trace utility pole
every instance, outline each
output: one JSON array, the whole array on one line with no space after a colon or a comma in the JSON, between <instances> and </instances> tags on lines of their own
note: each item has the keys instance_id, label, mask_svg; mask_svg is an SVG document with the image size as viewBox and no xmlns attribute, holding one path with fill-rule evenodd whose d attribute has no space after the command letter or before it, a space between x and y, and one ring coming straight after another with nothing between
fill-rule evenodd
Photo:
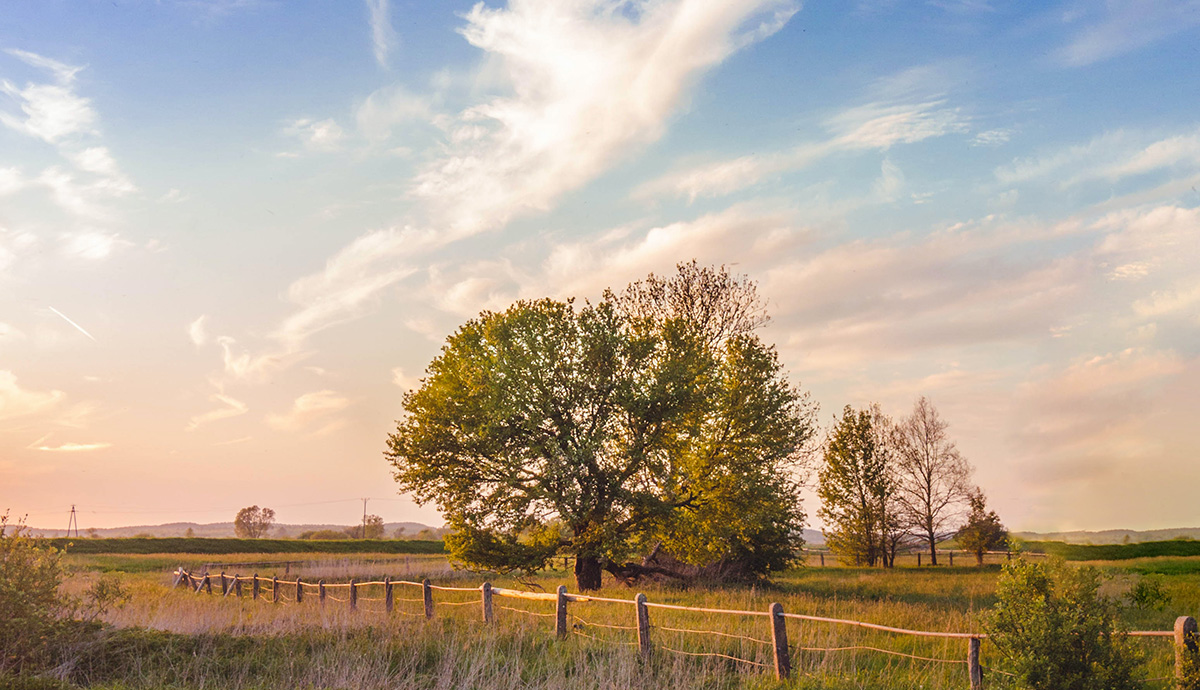
<instances>
[{"instance_id":1,"label":"utility pole","mask_svg":"<svg viewBox=\"0 0 1200 690\"><path fill-rule=\"evenodd\" d=\"M367 503L369 500L369 498L362 498L363 502L363 510L362 531L360 537L364 539L366 538L367 510Z\"/></svg>"},{"instance_id":2,"label":"utility pole","mask_svg":"<svg viewBox=\"0 0 1200 690\"><path fill-rule=\"evenodd\" d=\"M68 527L65 535L70 538L72 527L75 529L75 537L79 538L76 508L74 504L71 507Z\"/></svg>"}]
</instances>

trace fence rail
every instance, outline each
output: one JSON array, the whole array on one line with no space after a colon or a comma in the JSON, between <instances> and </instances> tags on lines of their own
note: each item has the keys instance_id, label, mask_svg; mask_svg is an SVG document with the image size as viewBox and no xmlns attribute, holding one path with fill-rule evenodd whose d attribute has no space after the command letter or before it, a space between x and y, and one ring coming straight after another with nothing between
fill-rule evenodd
<instances>
[{"instance_id":1,"label":"fence rail","mask_svg":"<svg viewBox=\"0 0 1200 690\"><path fill-rule=\"evenodd\" d=\"M457 606L479 604L484 623L494 623L496 609L555 619L555 635L562 639L574 634L601 642L638 647L638 654L645 660L656 650L690 657L719 658L754 667L772 666L754 660L717 652L693 652L653 643L651 637L652 629L680 634L711 635L767 646L772 650L775 674L780 680L791 675L791 650L799 652L831 652L863 650L928 662L966 665L970 690L982 690L984 669L980 660L981 644L987 634L914 630L860 621L785 612L781 603L773 603L765 610L742 610L686 606L648 601L643 593L628 599L568 593L563 584L554 593L495 587L486 581L478 587L435 586L427 578L420 582L385 579L359 582L353 579L344 583L305 583L299 576L294 580L220 573L216 576L221 596L244 597L243 584L249 584L251 599L302 603L306 587L316 591L319 604L324 606L327 600L348 604L350 610L357 610L360 601L383 601L386 613L393 613L395 601L423 603L423 617L431 620L435 614L434 591L480 593L479 601L442 601L442 605ZM966 658L952 659L923 656L862 645L830 647L804 647L788 644L786 622L790 619L869 629L899 635L967 640ZM704 629L651 626L649 609L659 609L718 615L767 617L770 624L770 639ZM1196 654L1197 623L1190 615L1177 618L1173 631L1130 631L1127 635L1141 637L1174 637L1176 655L1175 676L1181 678L1188 653ZM635 615L630 625L614 625L590 622L569 612L568 605L583 603L607 603L633 606ZM195 592L213 594L214 576L206 572L196 576L181 567L174 571L173 587L187 587ZM541 602L555 602L554 613L546 613L493 604L495 597ZM582 631L589 628L636 632L636 641L597 637ZM417 598L395 597L396 586L420 587L423 596ZM383 597L360 597L360 587L383 587ZM346 589L346 598L334 596L330 590ZM284 599L280 595L285 587L292 595ZM418 613L395 611L401 614L420 617ZM1011 675L996 669L987 669L1003 675Z\"/></svg>"}]
</instances>

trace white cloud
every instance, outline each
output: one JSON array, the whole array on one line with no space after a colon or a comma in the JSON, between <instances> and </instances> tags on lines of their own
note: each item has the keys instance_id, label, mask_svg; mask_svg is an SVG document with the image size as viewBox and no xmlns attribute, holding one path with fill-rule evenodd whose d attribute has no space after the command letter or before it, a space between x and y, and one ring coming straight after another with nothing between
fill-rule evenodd
<instances>
[{"instance_id":1,"label":"white cloud","mask_svg":"<svg viewBox=\"0 0 1200 690\"><path fill-rule=\"evenodd\" d=\"M389 0L366 0L371 30L374 56L379 65L384 68L389 68L389 56L395 49L398 43L398 38L390 21L389 10Z\"/></svg>"},{"instance_id":2,"label":"white cloud","mask_svg":"<svg viewBox=\"0 0 1200 690\"><path fill-rule=\"evenodd\" d=\"M975 135L972 140L972 144L976 146L995 147L1002 145L1010 141L1014 133L1013 129L1001 128L980 132Z\"/></svg>"},{"instance_id":3,"label":"white cloud","mask_svg":"<svg viewBox=\"0 0 1200 690\"><path fill-rule=\"evenodd\" d=\"M433 117L433 110L429 98L412 93L400 85L391 85L377 90L368 96L356 109L356 120L359 131L370 140L379 141L387 139L395 128L407 122L420 121L430 121Z\"/></svg>"},{"instance_id":4,"label":"white cloud","mask_svg":"<svg viewBox=\"0 0 1200 690\"><path fill-rule=\"evenodd\" d=\"M25 337L24 333L15 327L7 323L0 322L0 344L24 339ZM3 268L3 262L0 260L0 268Z\"/></svg>"},{"instance_id":5,"label":"white cloud","mask_svg":"<svg viewBox=\"0 0 1200 690\"><path fill-rule=\"evenodd\" d=\"M518 214L545 209L562 194L589 181L637 147L657 139L696 78L741 47L774 31L798 8L794 3L765 0L723 4L700 0L640 3L619 8L604 0L563 3L556 0L529 0L495 10L478 3L466 16L467 26L461 31L471 44L488 52L494 67L513 92L463 111L449 127L449 152L419 175L415 193L428 201L435 213L435 223L453 237L460 237L502 226Z\"/></svg>"},{"instance_id":6,"label":"white cloud","mask_svg":"<svg viewBox=\"0 0 1200 690\"><path fill-rule=\"evenodd\" d=\"M131 244L123 240L117 235L94 230L66 234L62 238L62 252L64 256L92 261L98 261L108 258L118 246L127 246Z\"/></svg>"},{"instance_id":7,"label":"white cloud","mask_svg":"<svg viewBox=\"0 0 1200 690\"><path fill-rule=\"evenodd\" d=\"M22 389L17 383L17 379L11 370L0 370L0 420L7 420L47 411L52 409L65 399L66 394L61 391L53 390L41 392Z\"/></svg>"},{"instance_id":8,"label":"white cloud","mask_svg":"<svg viewBox=\"0 0 1200 690\"><path fill-rule=\"evenodd\" d=\"M28 84L22 89L7 80L0 80L0 92L9 96L19 107L21 115L8 111L0 111L0 123L14 130L53 144L74 135L93 132L96 116L91 107L89 99L78 96L72 88L76 73L81 69L26 51L10 49L5 51L30 65L50 72L55 83L43 84Z\"/></svg>"},{"instance_id":9,"label":"white cloud","mask_svg":"<svg viewBox=\"0 0 1200 690\"><path fill-rule=\"evenodd\" d=\"M283 130L284 134L298 138L307 149L314 151L333 151L340 148L345 138L345 132L333 119L327 119L318 121L307 118L301 118L288 123Z\"/></svg>"},{"instance_id":10,"label":"white cloud","mask_svg":"<svg viewBox=\"0 0 1200 690\"><path fill-rule=\"evenodd\" d=\"M123 196L132 192L136 191L136 187L119 169L116 162L107 148L102 146L96 146L68 153L67 156L80 170L98 175L99 179L91 184L92 189L110 194L114 196Z\"/></svg>"},{"instance_id":11,"label":"white cloud","mask_svg":"<svg viewBox=\"0 0 1200 690\"><path fill-rule=\"evenodd\" d=\"M40 445L30 445L30 449L47 452L86 452L106 449L112 447L113 443L105 442L81 443L71 442L67 442L54 446L44 444Z\"/></svg>"},{"instance_id":12,"label":"white cloud","mask_svg":"<svg viewBox=\"0 0 1200 690\"><path fill-rule=\"evenodd\" d=\"M1200 24L1200 3L1195 0L1108 0L1107 2L1084 3L1089 21L1062 50L1060 54L1065 63L1072 66L1084 66L1136 50L1168 37L1188 30Z\"/></svg>"},{"instance_id":13,"label":"white cloud","mask_svg":"<svg viewBox=\"0 0 1200 690\"><path fill-rule=\"evenodd\" d=\"M402 367L396 367L391 370L392 378L392 384L406 391L415 390L421 385L419 379L412 377L406 374Z\"/></svg>"},{"instance_id":14,"label":"white cloud","mask_svg":"<svg viewBox=\"0 0 1200 690\"><path fill-rule=\"evenodd\" d=\"M323 390L303 394L296 398L290 410L284 414L272 414L267 416L266 421L270 427L279 431L294 432L304 429L312 429L318 426L318 421L346 408L351 403L348 399L331 390ZM341 421L335 420L324 424L314 432L318 435L328 432L341 425Z\"/></svg>"},{"instance_id":15,"label":"white cloud","mask_svg":"<svg viewBox=\"0 0 1200 690\"><path fill-rule=\"evenodd\" d=\"M210 396L210 401L220 403L220 407L199 415L193 416L185 427L186 431L193 431L201 426L213 422L242 415L248 412L248 406L243 402L219 392Z\"/></svg>"},{"instance_id":16,"label":"white cloud","mask_svg":"<svg viewBox=\"0 0 1200 690\"><path fill-rule=\"evenodd\" d=\"M18 192L26 186L26 182L23 177L19 169L11 167L0 168L0 196L6 196Z\"/></svg>"},{"instance_id":17,"label":"white cloud","mask_svg":"<svg viewBox=\"0 0 1200 690\"><path fill-rule=\"evenodd\" d=\"M207 315L202 315L190 323L187 330L190 339L196 347L200 347L204 345L210 340L205 325L207 319Z\"/></svg>"}]
</instances>

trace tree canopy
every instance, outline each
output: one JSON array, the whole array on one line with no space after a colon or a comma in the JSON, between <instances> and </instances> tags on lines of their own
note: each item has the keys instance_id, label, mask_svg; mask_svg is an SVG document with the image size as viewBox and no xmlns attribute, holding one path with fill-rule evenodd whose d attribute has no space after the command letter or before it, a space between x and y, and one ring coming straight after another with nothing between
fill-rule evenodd
<instances>
[{"instance_id":1,"label":"tree canopy","mask_svg":"<svg viewBox=\"0 0 1200 690\"><path fill-rule=\"evenodd\" d=\"M273 509L267 508L260 508L256 505L240 509L235 518L234 527L236 536L243 538L256 538L265 537L274 523L275 513Z\"/></svg>"},{"instance_id":2,"label":"tree canopy","mask_svg":"<svg viewBox=\"0 0 1200 690\"><path fill-rule=\"evenodd\" d=\"M436 502L453 529L446 542L454 558L470 566L494 570L532 572L560 553L575 553L577 586L582 590L599 588L602 570L626 580L650 573L678 574L652 557L663 552L684 563L701 564L740 558L760 572L786 565L801 542L803 517L794 470L813 432L813 405L787 378L774 350L752 332L763 316L751 281L693 263L681 265L673 278L651 277L593 305L545 299L519 302L502 312L485 312L458 328L428 367L420 388L405 395L405 414L388 440L387 455L401 489L422 502ZM759 316L708 318L715 314L750 314Z\"/></svg>"}]
</instances>

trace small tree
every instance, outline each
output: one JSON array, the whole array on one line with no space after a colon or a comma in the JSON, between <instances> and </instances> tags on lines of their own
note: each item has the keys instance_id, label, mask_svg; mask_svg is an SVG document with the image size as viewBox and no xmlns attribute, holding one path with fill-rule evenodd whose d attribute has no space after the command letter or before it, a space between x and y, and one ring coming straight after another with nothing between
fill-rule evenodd
<instances>
[{"instance_id":1,"label":"small tree","mask_svg":"<svg viewBox=\"0 0 1200 690\"><path fill-rule=\"evenodd\" d=\"M1016 560L1005 566L998 582L996 605L984 619L989 638L1008 661L1020 687L1032 690L1133 690L1140 687L1138 663L1142 660L1139 651L1117 626L1117 603L1099 593L1102 575L1093 567L1072 568L1059 561L1038 563Z\"/></svg>"},{"instance_id":2,"label":"small tree","mask_svg":"<svg viewBox=\"0 0 1200 690\"><path fill-rule=\"evenodd\" d=\"M382 517L375 515L368 515L364 517L364 523L359 525L352 526L345 529L345 534L354 539L381 539L385 537L384 523Z\"/></svg>"},{"instance_id":3,"label":"small tree","mask_svg":"<svg viewBox=\"0 0 1200 690\"><path fill-rule=\"evenodd\" d=\"M893 488L887 464L887 456L880 444L881 437L877 429L883 418L875 408L860 410L847 406L827 439L823 463L818 473L818 494L823 502L819 514L826 526L824 532L828 546L834 552L851 560L856 564L874 565L887 562L884 536L890 530L888 505Z\"/></svg>"},{"instance_id":4,"label":"small tree","mask_svg":"<svg viewBox=\"0 0 1200 690\"><path fill-rule=\"evenodd\" d=\"M235 535L242 538L258 538L265 537L270 530L275 520L275 511L269 508L259 508L256 504L238 511L234 523Z\"/></svg>"},{"instance_id":5,"label":"small tree","mask_svg":"<svg viewBox=\"0 0 1200 690\"><path fill-rule=\"evenodd\" d=\"M970 492L968 499L970 510L966 525L958 532L957 539L959 546L975 554L979 566L983 565L985 552L992 550L1006 548L1008 543L1008 533L995 511L986 511L986 498L982 490L977 487Z\"/></svg>"}]
</instances>

